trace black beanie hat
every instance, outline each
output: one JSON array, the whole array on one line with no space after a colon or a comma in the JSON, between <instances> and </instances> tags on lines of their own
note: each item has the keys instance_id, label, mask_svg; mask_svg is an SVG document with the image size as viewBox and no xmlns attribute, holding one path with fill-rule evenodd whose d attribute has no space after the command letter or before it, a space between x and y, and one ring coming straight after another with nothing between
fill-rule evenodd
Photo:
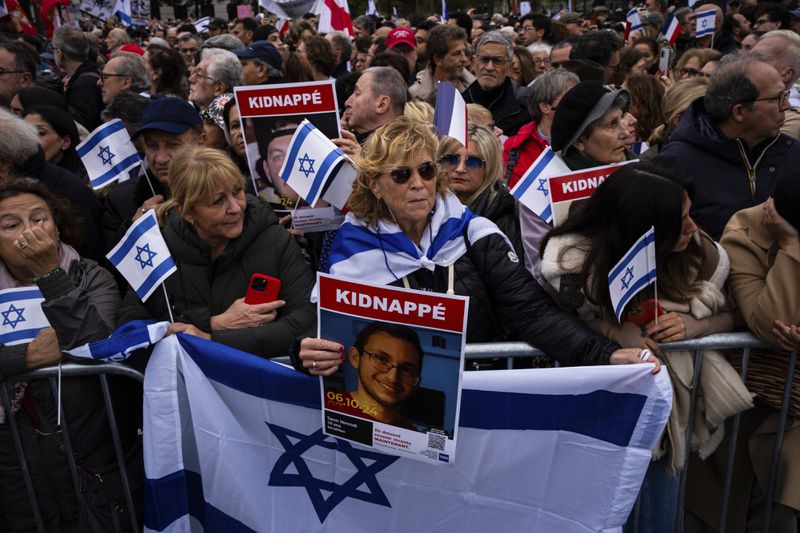
<instances>
[{"instance_id":1,"label":"black beanie hat","mask_svg":"<svg viewBox=\"0 0 800 533\"><path fill-rule=\"evenodd\" d=\"M568 91L560 101L555 114L551 131L551 145L553 150L564 152L577 141L589 125L603 116L610 109L620 93L627 95L627 91L618 89L612 90L605 87L597 80L587 80L580 83ZM627 99L623 106L623 111L627 111Z\"/></svg>"}]
</instances>

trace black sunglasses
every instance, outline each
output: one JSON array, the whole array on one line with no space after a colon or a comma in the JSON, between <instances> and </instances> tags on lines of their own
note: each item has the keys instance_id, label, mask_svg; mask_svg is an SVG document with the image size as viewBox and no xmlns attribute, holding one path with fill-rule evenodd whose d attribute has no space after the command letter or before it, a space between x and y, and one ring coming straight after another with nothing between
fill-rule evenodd
<instances>
[{"instance_id":1,"label":"black sunglasses","mask_svg":"<svg viewBox=\"0 0 800 533\"><path fill-rule=\"evenodd\" d=\"M442 155L439 161L442 166L449 170L455 169L460 163L462 159L457 153L447 153ZM477 170L481 168L485 165L485 160L475 155L468 155L464 160L464 166L469 170Z\"/></svg>"},{"instance_id":2,"label":"black sunglasses","mask_svg":"<svg viewBox=\"0 0 800 533\"><path fill-rule=\"evenodd\" d=\"M388 173L393 181L398 184L404 184L409 181L412 175L413 169L406 166L401 166L390 170ZM429 181L435 178L437 173L437 165L431 161L427 161L416 167L416 170L421 179L425 181Z\"/></svg>"}]
</instances>

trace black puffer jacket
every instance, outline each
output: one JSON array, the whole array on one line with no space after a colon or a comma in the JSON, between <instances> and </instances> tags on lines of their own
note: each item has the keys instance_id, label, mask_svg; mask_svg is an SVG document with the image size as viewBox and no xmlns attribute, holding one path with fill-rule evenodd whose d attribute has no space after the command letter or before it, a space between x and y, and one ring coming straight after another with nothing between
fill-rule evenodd
<instances>
[{"instance_id":1,"label":"black puffer jacket","mask_svg":"<svg viewBox=\"0 0 800 533\"><path fill-rule=\"evenodd\" d=\"M468 252L455 262L454 294L470 297L467 331L467 342L473 343L503 340L528 342L565 365L584 365L607 364L612 352L620 347L616 343L590 330L575 316L562 311L526 270L522 262L509 248L505 239L497 234L491 234L468 247ZM411 288L443 293L447 291L448 268L437 266L433 272L422 269L407 277ZM401 279L391 285L403 286Z\"/></svg>"},{"instance_id":2,"label":"black puffer jacket","mask_svg":"<svg viewBox=\"0 0 800 533\"><path fill-rule=\"evenodd\" d=\"M92 61L84 61L76 70L67 83L65 97L68 104L68 110L75 120L91 131L101 124L101 112L103 108L102 93L97 83L100 78L100 66Z\"/></svg>"},{"instance_id":3,"label":"black puffer jacket","mask_svg":"<svg viewBox=\"0 0 800 533\"><path fill-rule=\"evenodd\" d=\"M472 212L495 223L499 228L510 240L519 258L524 257L524 251L521 240L519 210L517 201L500 181L495 183L484 191L468 206Z\"/></svg>"},{"instance_id":4,"label":"black puffer jacket","mask_svg":"<svg viewBox=\"0 0 800 533\"><path fill-rule=\"evenodd\" d=\"M316 314L315 309L309 298L315 279L308 265L302 260L299 248L290 234L278 224L278 219L262 199L248 195L243 233L231 241L220 257L212 261L210 248L176 212L171 212L162 231L178 270L165 281L177 322L189 323L206 332L210 332L214 341L264 357L287 355L297 337L313 326ZM255 273L260 273L282 280L278 298L287 302L278 312L277 320L259 327L210 331L210 318L227 310L235 300L244 297L251 277ZM134 293L129 291L124 300L119 319L120 324L131 320L157 317L161 319L167 318L162 291L156 291L144 305Z\"/></svg>"},{"instance_id":5,"label":"black puffer jacket","mask_svg":"<svg viewBox=\"0 0 800 533\"><path fill-rule=\"evenodd\" d=\"M60 433L53 435L47 429L56 427L56 403L49 382L35 381L28 384L27 394L30 402L15 414L42 515L49 532L58 530L60 524L78 521L78 507ZM45 300L42 307L51 325L55 329L61 346L66 349L105 338L111 331L119 304L118 292L112 276L93 261L82 259L71 264L68 272L60 272L38 283ZM110 441L106 414L97 378L66 378L62 385L62 401L78 466L88 472L97 472L114 461L113 447ZM35 531L34 521L8 425L4 423L0 428L0 532ZM28 344L10 346L0 345L0 380L27 371L25 358ZM34 411L40 421L37 426L29 414ZM82 523L77 530L92 531L86 524ZM88 477L83 483L92 483Z\"/></svg>"}]
</instances>

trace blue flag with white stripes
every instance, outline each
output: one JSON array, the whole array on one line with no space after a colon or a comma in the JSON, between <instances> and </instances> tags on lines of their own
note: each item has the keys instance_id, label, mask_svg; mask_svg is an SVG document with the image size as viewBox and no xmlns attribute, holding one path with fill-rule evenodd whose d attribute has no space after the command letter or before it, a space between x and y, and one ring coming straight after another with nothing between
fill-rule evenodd
<instances>
[{"instance_id":1,"label":"blue flag with white stripes","mask_svg":"<svg viewBox=\"0 0 800 533\"><path fill-rule=\"evenodd\" d=\"M0 344L7 345L13 345L31 342L42 328L51 327L40 305L44 302L44 297L36 286L13 288L0 291Z\"/></svg>"},{"instance_id":2,"label":"blue flag with white stripes","mask_svg":"<svg viewBox=\"0 0 800 533\"><path fill-rule=\"evenodd\" d=\"M93 131L76 149L87 171L93 189L97 190L115 181L124 181L129 179L128 171L142 162L121 119L116 119L102 125Z\"/></svg>"},{"instance_id":3,"label":"blue flag with white stripes","mask_svg":"<svg viewBox=\"0 0 800 533\"><path fill-rule=\"evenodd\" d=\"M637 240L624 256L614 267L608 275L609 288L612 304L617 319L621 324L624 308L636 294L651 283L656 280L656 265L654 228L652 227Z\"/></svg>"},{"instance_id":4,"label":"blue flag with white stripes","mask_svg":"<svg viewBox=\"0 0 800 533\"><path fill-rule=\"evenodd\" d=\"M122 239L106 256L131 286L142 301L147 300L154 290L177 269L159 229L155 213L152 209L144 214L131 226Z\"/></svg>"},{"instance_id":5,"label":"blue flag with white stripes","mask_svg":"<svg viewBox=\"0 0 800 533\"><path fill-rule=\"evenodd\" d=\"M399 533L431 531L547 532L583 533L620 530L631 510L671 408L672 391L667 371L652 376L652 364L464 372L456 462L437 465L394 455L376 441L371 448L323 434L319 380L276 363L196 337L180 334L160 340L149 360L144 382L144 457L146 481L145 532L366 532Z\"/></svg>"}]
</instances>

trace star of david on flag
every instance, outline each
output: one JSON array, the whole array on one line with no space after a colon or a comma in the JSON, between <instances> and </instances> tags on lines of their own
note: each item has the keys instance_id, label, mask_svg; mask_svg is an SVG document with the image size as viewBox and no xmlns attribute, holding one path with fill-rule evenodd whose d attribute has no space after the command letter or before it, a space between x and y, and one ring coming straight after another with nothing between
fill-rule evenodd
<instances>
[{"instance_id":1,"label":"star of david on flag","mask_svg":"<svg viewBox=\"0 0 800 533\"><path fill-rule=\"evenodd\" d=\"M0 291L0 344L12 345L30 342L34 339L40 330L50 326L41 306L45 299L39 290L34 286L8 289Z\"/></svg>"},{"instance_id":2,"label":"star of david on flag","mask_svg":"<svg viewBox=\"0 0 800 533\"><path fill-rule=\"evenodd\" d=\"M322 198L339 209L343 209L352 191L352 184L355 177L355 171L350 160L339 147L338 147L308 120L304 120L296 130L287 149L287 154L279 174L287 184L312 207Z\"/></svg>"},{"instance_id":3,"label":"star of david on flag","mask_svg":"<svg viewBox=\"0 0 800 533\"><path fill-rule=\"evenodd\" d=\"M540 218L548 223L552 223L553 215L547 178L567 174L571 172L569 168L548 145L511 190L511 194Z\"/></svg>"},{"instance_id":4,"label":"star of david on flag","mask_svg":"<svg viewBox=\"0 0 800 533\"><path fill-rule=\"evenodd\" d=\"M696 39L707 35L713 35L715 32L715 24L716 12L713 10L699 12L696 17Z\"/></svg>"},{"instance_id":5,"label":"star of david on flag","mask_svg":"<svg viewBox=\"0 0 800 533\"><path fill-rule=\"evenodd\" d=\"M639 238L614 267L608 275L609 288L612 304L617 320L622 324L622 315L626 306L637 293L656 280L656 265L654 228L652 227Z\"/></svg>"},{"instance_id":6,"label":"star of david on flag","mask_svg":"<svg viewBox=\"0 0 800 533\"><path fill-rule=\"evenodd\" d=\"M149 210L143 215L131 226L122 239L106 256L109 260L126 279L142 301L147 300L154 290L177 269L168 248L160 232L154 210Z\"/></svg>"},{"instance_id":7,"label":"star of david on flag","mask_svg":"<svg viewBox=\"0 0 800 533\"><path fill-rule=\"evenodd\" d=\"M116 119L98 127L81 143L77 146L76 150L86 168L93 189L97 190L115 181L124 181L129 179L128 171L142 162L121 119Z\"/></svg>"}]
</instances>

